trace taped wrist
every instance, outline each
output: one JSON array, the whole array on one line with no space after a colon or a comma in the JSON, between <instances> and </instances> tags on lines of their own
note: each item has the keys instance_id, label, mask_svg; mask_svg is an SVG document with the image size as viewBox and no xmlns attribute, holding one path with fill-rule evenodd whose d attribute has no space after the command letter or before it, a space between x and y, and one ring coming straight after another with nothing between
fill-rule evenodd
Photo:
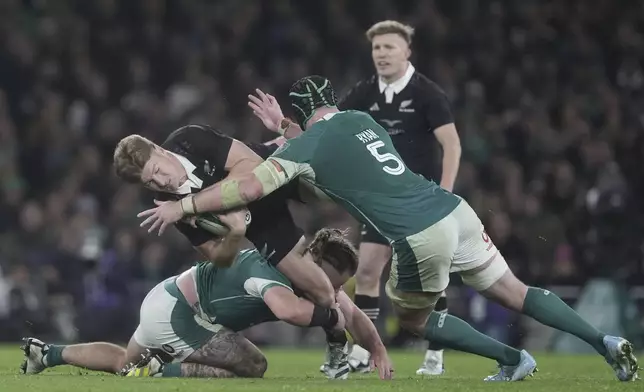
<instances>
[{"instance_id":1,"label":"taped wrist","mask_svg":"<svg viewBox=\"0 0 644 392\"><path fill-rule=\"evenodd\" d=\"M287 182L287 175L284 169L277 163L269 159L256 167L253 171L257 180L261 183L264 194L269 194Z\"/></svg>"},{"instance_id":2,"label":"taped wrist","mask_svg":"<svg viewBox=\"0 0 644 392\"><path fill-rule=\"evenodd\" d=\"M309 326L313 327L316 326L320 326L326 329L333 328L337 323L339 318L337 309L329 309L315 304L311 320Z\"/></svg>"},{"instance_id":3,"label":"taped wrist","mask_svg":"<svg viewBox=\"0 0 644 392\"><path fill-rule=\"evenodd\" d=\"M235 208L244 205L244 201L239 189L239 183L236 178L229 180L224 180L221 184L221 190L222 206L224 210Z\"/></svg>"},{"instance_id":4,"label":"taped wrist","mask_svg":"<svg viewBox=\"0 0 644 392\"><path fill-rule=\"evenodd\" d=\"M194 195L190 195L180 200L180 205L185 216L186 215L193 215L197 213L196 209L196 205L194 199Z\"/></svg>"},{"instance_id":5,"label":"taped wrist","mask_svg":"<svg viewBox=\"0 0 644 392\"><path fill-rule=\"evenodd\" d=\"M286 132L291 125L291 123L288 119L284 118L280 121L277 131L280 135L284 136Z\"/></svg>"}]
</instances>

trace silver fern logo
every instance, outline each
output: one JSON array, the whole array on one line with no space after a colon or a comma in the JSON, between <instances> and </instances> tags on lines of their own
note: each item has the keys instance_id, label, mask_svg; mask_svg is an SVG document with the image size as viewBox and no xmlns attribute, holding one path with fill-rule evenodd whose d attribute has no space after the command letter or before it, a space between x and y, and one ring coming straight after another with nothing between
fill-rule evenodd
<instances>
[{"instance_id":1,"label":"silver fern logo","mask_svg":"<svg viewBox=\"0 0 644 392\"><path fill-rule=\"evenodd\" d=\"M411 103L412 105L413 100L409 99L411 100L406 100L402 101L399 108L399 112L402 112L411 113L415 112L414 108L410 107Z\"/></svg>"}]
</instances>

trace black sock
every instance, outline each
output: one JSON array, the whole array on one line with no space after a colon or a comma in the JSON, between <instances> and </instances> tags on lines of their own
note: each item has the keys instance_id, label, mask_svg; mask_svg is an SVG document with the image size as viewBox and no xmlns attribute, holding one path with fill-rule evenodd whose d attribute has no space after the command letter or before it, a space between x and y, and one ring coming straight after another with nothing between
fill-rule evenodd
<instances>
[{"instance_id":1,"label":"black sock","mask_svg":"<svg viewBox=\"0 0 644 392\"><path fill-rule=\"evenodd\" d=\"M439 298L439 299L436 304L434 310L437 312L443 312L447 313L448 311L447 303L447 299L444 295ZM437 343L429 341L428 350L437 351L442 350L445 348L443 346Z\"/></svg>"},{"instance_id":2,"label":"black sock","mask_svg":"<svg viewBox=\"0 0 644 392\"><path fill-rule=\"evenodd\" d=\"M375 323L379 316L379 297L373 297L365 295L355 294L355 305L360 309Z\"/></svg>"},{"instance_id":3,"label":"black sock","mask_svg":"<svg viewBox=\"0 0 644 392\"><path fill-rule=\"evenodd\" d=\"M327 330L325 329L327 343L332 344L346 344L348 341L345 331Z\"/></svg>"}]
</instances>

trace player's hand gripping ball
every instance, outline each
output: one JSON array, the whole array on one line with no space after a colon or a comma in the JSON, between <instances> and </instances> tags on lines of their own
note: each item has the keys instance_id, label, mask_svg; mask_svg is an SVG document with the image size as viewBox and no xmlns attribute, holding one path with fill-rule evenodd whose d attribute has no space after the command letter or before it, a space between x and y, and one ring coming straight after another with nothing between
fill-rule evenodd
<instances>
[{"instance_id":1,"label":"player's hand gripping ball","mask_svg":"<svg viewBox=\"0 0 644 392\"><path fill-rule=\"evenodd\" d=\"M235 211L220 215L212 213L207 213L199 214L194 217L194 225L207 231L217 236L225 236L231 231L231 227L240 226L239 229L244 229L251 223L251 213L246 208L241 211Z\"/></svg>"}]
</instances>

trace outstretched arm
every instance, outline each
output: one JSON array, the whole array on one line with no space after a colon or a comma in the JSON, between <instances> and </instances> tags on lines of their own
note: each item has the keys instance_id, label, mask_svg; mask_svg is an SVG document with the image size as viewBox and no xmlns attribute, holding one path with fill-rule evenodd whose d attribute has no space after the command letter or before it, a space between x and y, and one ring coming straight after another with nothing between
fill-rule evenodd
<instances>
[{"instance_id":1,"label":"outstretched arm","mask_svg":"<svg viewBox=\"0 0 644 392\"><path fill-rule=\"evenodd\" d=\"M378 332L373 323L351 300L344 291L339 291L336 297L341 310L345 317L347 329L354 339L359 344L371 353L382 351L386 351L383 343L379 336Z\"/></svg>"},{"instance_id":2,"label":"outstretched arm","mask_svg":"<svg viewBox=\"0 0 644 392\"><path fill-rule=\"evenodd\" d=\"M271 193L295 178L301 173L305 172L310 167L280 158L271 157L257 167L250 173L228 178L196 194L189 195L178 201L163 201L154 200L157 207L143 211L136 216L146 218L139 226L144 227L150 225L148 233L158 229L158 234L162 235L168 225L178 222L186 216L196 215L208 212L222 212L246 205Z\"/></svg>"},{"instance_id":3,"label":"outstretched arm","mask_svg":"<svg viewBox=\"0 0 644 392\"><path fill-rule=\"evenodd\" d=\"M262 198L278 189L294 179L301 173L306 170L305 166L294 162L274 157L270 157L251 172L222 181L194 195L190 195L182 200L182 205L186 214L191 214L227 210L245 205Z\"/></svg>"},{"instance_id":4,"label":"outstretched arm","mask_svg":"<svg viewBox=\"0 0 644 392\"><path fill-rule=\"evenodd\" d=\"M391 379L393 371L393 367L388 355L387 351L373 323L351 300L342 289L336 296L340 309L345 317L346 323L346 328L355 340L359 344L371 353L371 358L378 370L381 379Z\"/></svg>"}]
</instances>

